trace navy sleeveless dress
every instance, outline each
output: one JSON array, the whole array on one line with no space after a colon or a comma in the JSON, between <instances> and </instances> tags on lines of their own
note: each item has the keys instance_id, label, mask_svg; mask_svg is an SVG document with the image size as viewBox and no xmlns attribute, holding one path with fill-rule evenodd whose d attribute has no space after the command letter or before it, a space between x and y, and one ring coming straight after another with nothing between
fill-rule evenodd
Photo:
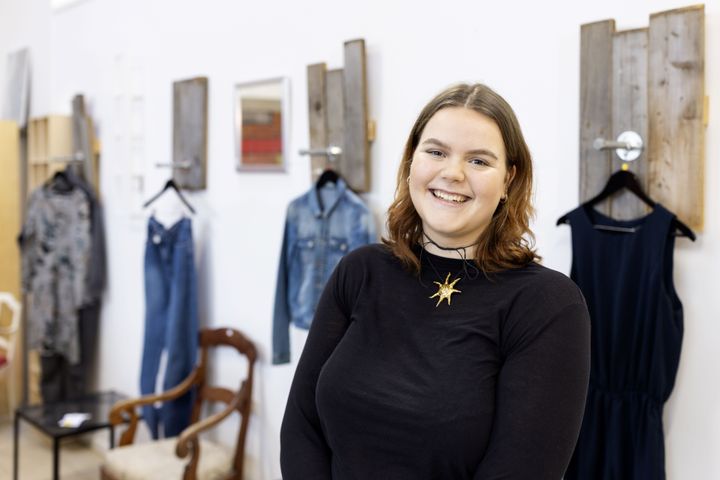
<instances>
[{"instance_id":1,"label":"navy sleeveless dress","mask_svg":"<svg viewBox=\"0 0 720 480\"><path fill-rule=\"evenodd\" d=\"M682 305L674 290L672 277L674 238L672 234L674 214L658 204L650 214L635 220L621 221L610 218L589 207L581 206L567 215L571 225L573 254L571 277L578 285L586 298L591 318L591 374L585 413L577 446L565 476L565 480L663 480L665 476L662 416L663 406L673 388L679 360L683 330Z\"/></svg>"}]
</instances>

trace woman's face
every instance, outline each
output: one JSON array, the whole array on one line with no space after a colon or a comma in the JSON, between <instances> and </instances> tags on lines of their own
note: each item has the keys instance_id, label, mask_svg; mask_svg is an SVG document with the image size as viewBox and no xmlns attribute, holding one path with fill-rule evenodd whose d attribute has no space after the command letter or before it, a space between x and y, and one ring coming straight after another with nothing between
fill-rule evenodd
<instances>
[{"instance_id":1,"label":"woman's face","mask_svg":"<svg viewBox=\"0 0 720 480\"><path fill-rule=\"evenodd\" d=\"M515 171L507 172L505 147L497 124L490 118L473 110L460 107L449 107L440 110L433 115L425 127L413 156L410 171L409 189L412 202L422 221L424 232L441 246L460 247L474 244L488 225Z\"/></svg>"}]
</instances>

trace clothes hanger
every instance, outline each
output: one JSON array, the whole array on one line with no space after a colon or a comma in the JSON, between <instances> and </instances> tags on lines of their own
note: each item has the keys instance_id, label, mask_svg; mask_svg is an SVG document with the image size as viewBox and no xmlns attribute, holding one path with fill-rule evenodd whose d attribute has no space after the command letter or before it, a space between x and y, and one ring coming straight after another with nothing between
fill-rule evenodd
<instances>
[{"instance_id":1,"label":"clothes hanger","mask_svg":"<svg viewBox=\"0 0 720 480\"><path fill-rule=\"evenodd\" d=\"M657 202L653 200L644 192L636 175L625 168L624 168L612 174L606 183L602 191L582 204L586 207L591 207L600 202L608 198L620 190L626 189L633 193L641 200L650 207L654 208ZM674 221L674 227L680 231L682 235L687 237L693 241L696 241L696 236L692 230L680 220L676 218ZM557 220L556 225L568 223L568 212ZM635 229L627 229L620 227L613 227L607 226L609 230L629 232L635 231Z\"/></svg>"},{"instance_id":2,"label":"clothes hanger","mask_svg":"<svg viewBox=\"0 0 720 480\"><path fill-rule=\"evenodd\" d=\"M171 177L165 184L162 190L143 204L143 208L146 208L161 196L168 190L170 189L174 190L180 199L183 203L189 210L193 214L197 213L188 201L182 194L180 190L177 185Z\"/></svg>"},{"instance_id":3,"label":"clothes hanger","mask_svg":"<svg viewBox=\"0 0 720 480\"><path fill-rule=\"evenodd\" d=\"M83 184L87 184L87 183L83 176L82 171L78 171L77 166L69 162L66 166L63 172L65 176L73 185L77 185L79 183Z\"/></svg>"},{"instance_id":4,"label":"clothes hanger","mask_svg":"<svg viewBox=\"0 0 720 480\"><path fill-rule=\"evenodd\" d=\"M341 176L335 169L328 165L323 172L318 178L316 182L315 189L318 202L322 211L325 209L320 191L323 186L330 182L336 185Z\"/></svg>"},{"instance_id":5,"label":"clothes hanger","mask_svg":"<svg viewBox=\"0 0 720 480\"><path fill-rule=\"evenodd\" d=\"M329 167L325 169L316 182L316 188L319 189L329 182L337 184L337 183L340 178L340 174L333 169Z\"/></svg>"},{"instance_id":6,"label":"clothes hanger","mask_svg":"<svg viewBox=\"0 0 720 480\"><path fill-rule=\"evenodd\" d=\"M55 192L62 193L66 193L70 192L75 188L72 182L65 170L59 170L47 181L45 185L50 189Z\"/></svg>"}]
</instances>

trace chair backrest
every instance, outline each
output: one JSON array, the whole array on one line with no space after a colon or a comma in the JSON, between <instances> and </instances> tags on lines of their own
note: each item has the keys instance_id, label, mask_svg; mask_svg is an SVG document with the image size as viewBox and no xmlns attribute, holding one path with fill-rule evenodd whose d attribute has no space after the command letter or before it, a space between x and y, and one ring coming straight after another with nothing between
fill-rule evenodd
<instances>
[{"instance_id":1,"label":"chair backrest","mask_svg":"<svg viewBox=\"0 0 720 480\"><path fill-rule=\"evenodd\" d=\"M6 324L0 324L0 349L4 350L3 354L8 364L11 362L14 354L14 349L16 334L18 330L20 321L21 305L12 294L5 292L0 292L0 318L3 318L2 312L6 307L10 312L10 321Z\"/></svg>"},{"instance_id":2,"label":"chair backrest","mask_svg":"<svg viewBox=\"0 0 720 480\"><path fill-rule=\"evenodd\" d=\"M200 359L197 368L199 375L196 384L196 394L191 416L191 424L199 420L203 405L206 401L211 402L223 402L228 405L239 394L241 399L236 409L241 414L241 425L235 450L234 466L238 472L242 472L242 466L244 454L244 446L248 423L252 397L253 376L254 366L257 356L257 352L253 343L243 333L231 328L219 328L215 329L201 329L199 335ZM223 346L234 348L247 358L247 377L239 383L239 391L232 391L223 387L211 386L207 384L208 356L211 348Z\"/></svg>"}]
</instances>

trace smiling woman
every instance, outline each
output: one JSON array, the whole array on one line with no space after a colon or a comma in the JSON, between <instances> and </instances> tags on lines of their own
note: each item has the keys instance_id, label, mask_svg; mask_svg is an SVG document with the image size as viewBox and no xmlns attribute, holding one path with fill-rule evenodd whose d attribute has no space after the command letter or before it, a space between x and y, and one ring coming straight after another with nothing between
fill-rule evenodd
<instances>
[{"instance_id":1,"label":"smiling woman","mask_svg":"<svg viewBox=\"0 0 720 480\"><path fill-rule=\"evenodd\" d=\"M532 169L530 155L512 110L502 98L484 85L459 85L442 92L425 107L410 132L398 175L395 199L388 212L388 236L383 245L366 246L349 253L340 262L324 289L292 385L281 430L283 479L298 479L488 480L558 480L564 475L578 435L589 381L589 313L579 289L565 276L539 265L530 243Z\"/></svg>"},{"instance_id":2,"label":"smiling woman","mask_svg":"<svg viewBox=\"0 0 720 480\"><path fill-rule=\"evenodd\" d=\"M423 131L419 144L414 152L409 177L409 189L413 205L423 221L423 231L427 238L452 248L467 248L469 257L474 256L477 241L490 222L495 211L503 198L507 198L506 191L513 178L514 168L506 168L506 156L501 133L494 121L484 115L462 107L440 109L430 120ZM437 247L438 243L430 243L429 250L442 256L444 252Z\"/></svg>"},{"instance_id":3,"label":"smiling woman","mask_svg":"<svg viewBox=\"0 0 720 480\"><path fill-rule=\"evenodd\" d=\"M530 199L532 194L532 160L515 114L505 100L487 86L478 84L455 86L444 91L427 104L414 124L406 144L399 170L395 200L388 210L388 244L398 258L418 272L420 267L419 259L413 252L413 246L425 242L430 252L443 256L449 255L439 245L449 248L465 247L464 254L475 261L484 272L491 272L522 266L540 258L531 247L533 235L529 228L529 221L534 212ZM448 212L436 198L448 200L448 194L461 194L464 201L458 202L463 208Z\"/></svg>"}]
</instances>

